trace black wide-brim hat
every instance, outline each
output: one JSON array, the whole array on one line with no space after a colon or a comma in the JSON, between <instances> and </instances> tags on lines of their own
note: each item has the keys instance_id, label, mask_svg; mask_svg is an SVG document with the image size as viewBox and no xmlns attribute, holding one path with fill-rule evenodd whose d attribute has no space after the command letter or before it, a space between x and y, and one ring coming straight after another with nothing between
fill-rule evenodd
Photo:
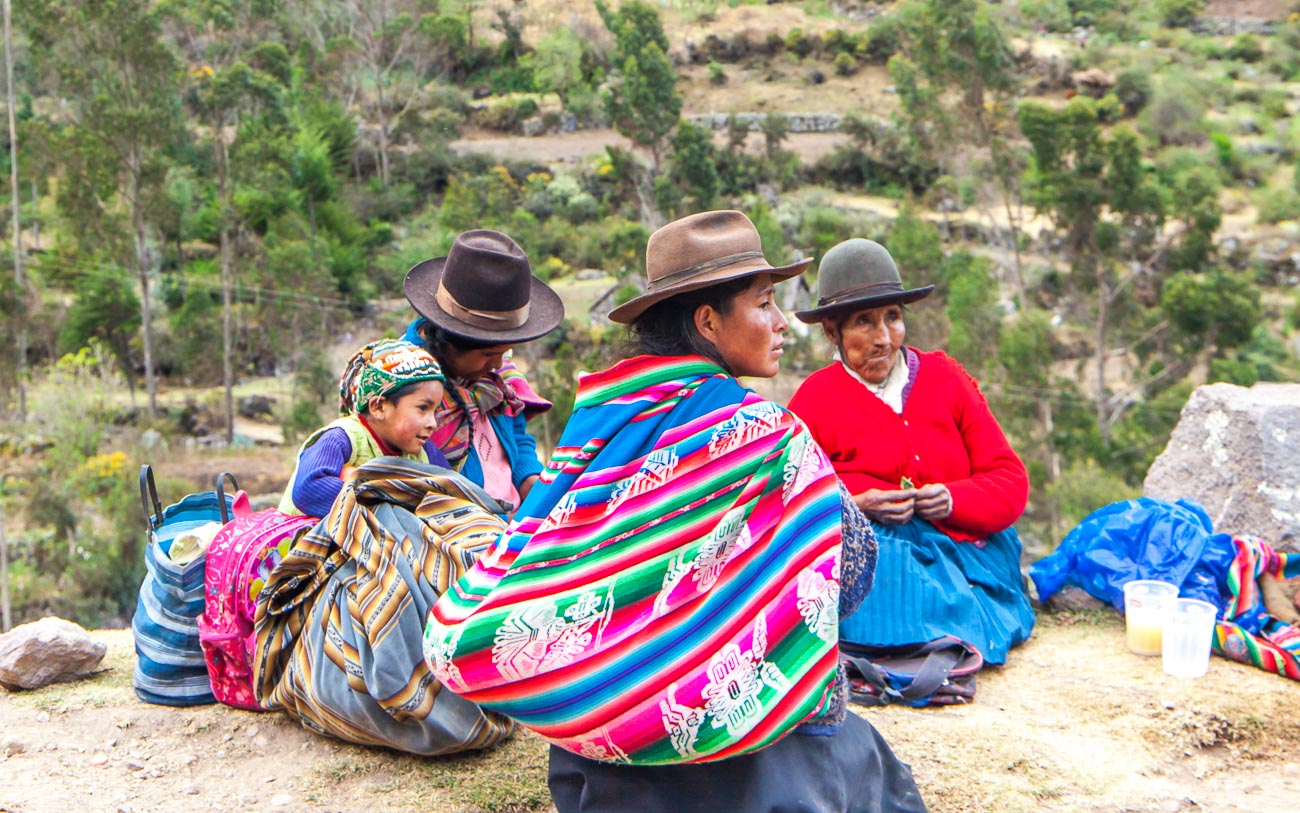
<instances>
[{"instance_id":1,"label":"black wide-brim hat","mask_svg":"<svg viewBox=\"0 0 1300 813\"><path fill-rule=\"evenodd\" d=\"M802 322L814 324L825 318L860 310L892 304L905 304L925 298L935 289L933 285L912 289L905 289L895 262L885 247L873 241L861 238L854 238L842 242L828 250L820 261L818 273L818 302L815 308L796 312L795 316Z\"/></svg>"},{"instance_id":2,"label":"black wide-brim hat","mask_svg":"<svg viewBox=\"0 0 1300 813\"><path fill-rule=\"evenodd\" d=\"M408 301L421 316L453 335L490 344L510 344L531 341L555 329L564 318L564 307L559 295L533 274L526 253L504 233L491 230L470 230L457 235L446 257L430 259L415 265L405 276L403 288Z\"/></svg>"}]
</instances>

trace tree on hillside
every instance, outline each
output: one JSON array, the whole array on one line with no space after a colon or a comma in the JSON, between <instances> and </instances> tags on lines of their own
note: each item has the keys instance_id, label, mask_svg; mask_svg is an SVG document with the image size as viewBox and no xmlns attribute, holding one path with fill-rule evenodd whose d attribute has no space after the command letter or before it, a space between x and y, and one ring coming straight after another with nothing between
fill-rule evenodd
<instances>
[{"instance_id":1,"label":"tree on hillside","mask_svg":"<svg viewBox=\"0 0 1300 813\"><path fill-rule=\"evenodd\" d=\"M630 0L621 4L617 11L612 11L604 1L597 0L596 7L607 28L616 37L616 46L612 61L614 76L605 99L605 108L616 130L633 142L649 151L652 159L651 176L643 187L637 187L642 203L642 220L647 225L654 225L646 190L653 187L653 177L657 175L668 144L668 136L680 119L682 99L675 87L676 76L667 54L668 44L657 10L644 0Z\"/></svg>"},{"instance_id":2,"label":"tree on hillside","mask_svg":"<svg viewBox=\"0 0 1300 813\"><path fill-rule=\"evenodd\" d=\"M282 90L274 75L253 68L245 61L255 49L261 49L262 58L274 65L286 65L279 72L287 79L287 52L281 59L271 56L275 48L284 53L283 46L262 39L277 5L273 0L174 0L166 6L173 39L183 46L190 61L187 101L204 126L216 166L219 255L222 298L222 375L225 403L225 440L233 443L234 328L233 323L233 301L236 282L233 234L237 227L233 203L234 187L230 156L231 141L237 136L242 120L263 107L279 105Z\"/></svg>"},{"instance_id":3,"label":"tree on hillside","mask_svg":"<svg viewBox=\"0 0 1300 813\"><path fill-rule=\"evenodd\" d=\"M711 132L702 126L683 121L672 137L668 172L656 179L655 192L656 204L660 210L675 217L712 208L720 188L720 178L717 170L716 151L711 139Z\"/></svg>"},{"instance_id":4,"label":"tree on hillside","mask_svg":"<svg viewBox=\"0 0 1300 813\"><path fill-rule=\"evenodd\" d=\"M582 68L582 43L570 29L556 29L541 40L532 56L535 83L539 90L553 92L559 97L562 106L568 108L568 99L575 88L585 84Z\"/></svg>"},{"instance_id":5,"label":"tree on hillside","mask_svg":"<svg viewBox=\"0 0 1300 813\"><path fill-rule=\"evenodd\" d=\"M341 77L347 85L343 97L347 105L358 104L366 111L376 150L380 182L386 190L391 184L390 152L392 138L402 119L423 97L422 90L428 79L427 74L441 52L438 34L445 31L444 19L428 9L433 7L425 0L290 0L295 23L313 31L311 38L340 59L346 68Z\"/></svg>"},{"instance_id":6,"label":"tree on hillside","mask_svg":"<svg viewBox=\"0 0 1300 813\"><path fill-rule=\"evenodd\" d=\"M1021 128L1034 150L1028 180L1031 200L1040 211L1050 214L1064 234L1064 250L1071 262L1073 283L1094 298L1095 415L1102 442L1109 442L1110 429L1132 402L1128 393L1109 393L1105 365L1116 349L1111 346L1111 332L1127 306L1136 280L1156 273L1151 261L1152 247L1166 216L1163 192L1142 166L1139 136L1130 130L1118 127L1108 139L1098 121L1095 102L1078 96L1059 110L1038 102L1022 102L1018 112Z\"/></svg>"},{"instance_id":7,"label":"tree on hillside","mask_svg":"<svg viewBox=\"0 0 1300 813\"><path fill-rule=\"evenodd\" d=\"M1025 163L1015 130L1015 117L1012 101L1020 85L1008 40L986 4L970 0L926 0L905 6L900 12L900 51L890 59L888 68L901 102L898 116L915 152L941 167L942 174L953 175L964 145L973 150L972 175L992 183L1008 223L1008 243L1012 249L1022 306L1026 306L1019 245L1022 203L1021 174Z\"/></svg>"},{"instance_id":8,"label":"tree on hillside","mask_svg":"<svg viewBox=\"0 0 1300 813\"><path fill-rule=\"evenodd\" d=\"M132 246L134 268L139 284L145 374L150 414L157 411L150 282L157 260L149 248L151 223L146 211L149 188L162 182L166 161L166 150L181 137L177 65L162 36L155 4L147 0L103 0L91 4L72 0L51 0L30 11L32 22L28 34L55 66L61 92L72 102L71 113L74 123L71 137L101 180L110 176L115 194L127 210L125 229ZM91 192L79 198L85 205L76 216L112 219L112 203ZM95 184L94 176L76 175L67 178L71 185Z\"/></svg>"}]
</instances>

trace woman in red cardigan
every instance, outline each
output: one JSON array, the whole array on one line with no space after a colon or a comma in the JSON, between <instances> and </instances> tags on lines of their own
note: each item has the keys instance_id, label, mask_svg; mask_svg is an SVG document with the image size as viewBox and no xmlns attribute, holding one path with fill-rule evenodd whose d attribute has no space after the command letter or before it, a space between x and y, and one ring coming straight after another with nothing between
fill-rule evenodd
<instances>
[{"instance_id":1,"label":"woman in red cardigan","mask_svg":"<svg viewBox=\"0 0 1300 813\"><path fill-rule=\"evenodd\" d=\"M803 322L820 325L837 351L833 363L809 376L788 404L805 422L863 512L874 522L881 543L875 589L854 615L841 621L841 641L884 646L920 643L951 634L974 645L990 664L1004 663L1009 649L1027 639L1035 622L1019 567L1021 547L1013 525L1025 508L1029 484L1025 467L1010 445L972 376L942 351L924 352L905 346L905 304L925 298L934 286L905 290L894 261L885 248L870 240L850 239L829 250L820 263L818 307L795 314Z\"/></svg>"}]
</instances>

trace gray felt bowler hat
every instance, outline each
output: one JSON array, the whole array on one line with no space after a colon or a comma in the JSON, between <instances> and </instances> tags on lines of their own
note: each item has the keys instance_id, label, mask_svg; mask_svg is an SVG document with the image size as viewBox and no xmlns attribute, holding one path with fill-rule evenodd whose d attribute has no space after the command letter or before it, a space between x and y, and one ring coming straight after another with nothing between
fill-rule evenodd
<instances>
[{"instance_id":1,"label":"gray felt bowler hat","mask_svg":"<svg viewBox=\"0 0 1300 813\"><path fill-rule=\"evenodd\" d=\"M806 323L815 324L825 317L841 313L891 304L911 303L927 296L935 289L933 285L909 290L905 289L895 262L885 247L869 239L853 238L840 243L830 249L821 259L818 275L818 302L815 308L796 312L796 317Z\"/></svg>"}]
</instances>

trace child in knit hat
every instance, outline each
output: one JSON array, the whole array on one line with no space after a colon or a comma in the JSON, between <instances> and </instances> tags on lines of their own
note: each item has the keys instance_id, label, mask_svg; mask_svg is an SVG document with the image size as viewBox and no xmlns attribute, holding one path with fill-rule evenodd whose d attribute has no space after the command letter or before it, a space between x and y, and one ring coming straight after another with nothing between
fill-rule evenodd
<instances>
[{"instance_id":1,"label":"child in knit hat","mask_svg":"<svg viewBox=\"0 0 1300 813\"><path fill-rule=\"evenodd\" d=\"M444 376L436 360L424 349L403 340L386 339L367 344L351 357L340 379L340 417L310 435L301 447L293 476L278 509L287 514L325 517L353 469L377 457L390 455L446 467L448 462L431 437L436 426L435 413L444 396Z\"/></svg>"}]
</instances>

